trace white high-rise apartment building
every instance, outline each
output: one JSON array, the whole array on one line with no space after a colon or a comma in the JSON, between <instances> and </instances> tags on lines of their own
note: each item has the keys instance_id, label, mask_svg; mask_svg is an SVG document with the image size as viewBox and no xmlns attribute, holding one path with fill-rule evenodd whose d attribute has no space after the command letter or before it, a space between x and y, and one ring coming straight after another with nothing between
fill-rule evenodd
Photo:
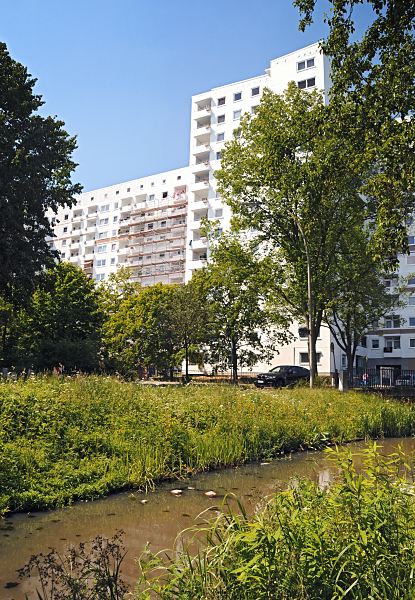
<instances>
[{"instance_id":1,"label":"white high-rise apartment building","mask_svg":"<svg viewBox=\"0 0 415 600\"><path fill-rule=\"evenodd\" d=\"M98 281L102 281L121 266L129 267L132 280L144 285L158 283L182 283L189 280L195 270L202 267L209 259L209 248L201 230L201 219L206 217L218 220L225 231L230 225L231 211L218 195L214 173L219 167L223 143L231 139L243 112L255 112L265 87L282 94L290 81L295 81L301 89L321 89L327 102L331 84L329 60L319 51L318 44L313 44L273 60L263 74L241 81L220 86L192 97L189 166L81 194L72 209L60 209L55 216L55 237L51 243L65 259L77 264ZM383 365L406 369L415 368L415 295L406 308L388 316L366 340L366 346L358 349L358 361L361 366L378 367ZM322 327L317 345L319 373L330 373L345 367L345 357L334 342L328 328ZM302 323L292 326L294 342L280 348L271 364L308 365L307 337L303 337ZM415 238L409 237L411 256L400 257L400 273L410 277L415 270ZM255 371L268 369L271 365L256 365ZM408 282L415 290L415 275ZM394 279L386 283L393 289Z\"/></svg>"},{"instance_id":2,"label":"white high-rise apartment building","mask_svg":"<svg viewBox=\"0 0 415 600\"><path fill-rule=\"evenodd\" d=\"M200 231L201 218L206 217L221 220L223 230L229 227L231 212L229 207L223 203L217 193L214 171L219 168L221 151L224 143L233 138L233 131L238 127L241 116L247 112L254 113L259 103L265 86L277 93L282 93L290 81L295 81L302 89L316 89L323 90L326 96L331 84L329 75L330 69L329 60L319 51L318 44L314 44L271 61L270 66L262 75L245 80L218 87L192 97L190 145L190 176L187 233L186 277L189 281L194 270L201 267L208 258L207 240L202 237Z\"/></svg>"},{"instance_id":3,"label":"white high-rise apartment building","mask_svg":"<svg viewBox=\"0 0 415 600\"><path fill-rule=\"evenodd\" d=\"M187 205L187 190L188 168L178 169L80 194L72 208L61 208L54 217L54 228L55 236L50 243L60 252L62 258L76 264L97 281L102 281L121 267L129 267L131 280L144 285L159 283L183 283L185 272L185 256Z\"/></svg>"}]
</instances>

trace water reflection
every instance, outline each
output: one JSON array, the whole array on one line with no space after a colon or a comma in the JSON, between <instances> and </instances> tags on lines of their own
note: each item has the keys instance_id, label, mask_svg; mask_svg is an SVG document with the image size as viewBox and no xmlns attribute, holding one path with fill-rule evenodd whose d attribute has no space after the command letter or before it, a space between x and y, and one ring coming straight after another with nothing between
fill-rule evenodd
<instances>
[{"instance_id":1,"label":"water reflection","mask_svg":"<svg viewBox=\"0 0 415 600\"><path fill-rule=\"evenodd\" d=\"M137 578L135 559L142 551L147 542L153 551L166 548L172 548L178 532L195 524L204 522L208 515L215 516L223 498L228 493L236 494L250 514L278 489L284 487L291 478L309 477L325 488L334 476L334 467L324 454L319 452L308 453L304 452L279 459L266 464L254 464L227 470L203 474L187 482L166 484L147 494L127 493L114 495L104 500L79 503L69 508L45 513L21 514L11 516L1 523L0 534L0 600L24 600L26 592L31 597L34 582L26 581L13 588L5 589L6 584L17 581L16 569L22 566L34 554L47 551L51 546L61 551L69 544L92 538L97 535L112 536L118 528L125 530L125 543L128 551L123 570L127 582L133 586ZM382 440L384 454L394 451L399 443L408 454L415 449L415 439ZM209 490L217 491L217 498L208 498L204 493ZM169 491L175 488L183 489L181 496L173 496ZM356 451L362 448L364 444L355 444L351 447Z\"/></svg>"}]
</instances>

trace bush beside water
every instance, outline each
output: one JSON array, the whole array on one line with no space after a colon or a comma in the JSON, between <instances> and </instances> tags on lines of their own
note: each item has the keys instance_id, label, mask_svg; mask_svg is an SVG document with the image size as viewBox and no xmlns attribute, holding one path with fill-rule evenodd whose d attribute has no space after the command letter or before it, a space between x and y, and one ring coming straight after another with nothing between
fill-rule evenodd
<instances>
[{"instance_id":1,"label":"bush beside water","mask_svg":"<svg viewBox=\"0 0 415 600\"><path fill-rule=\"evenodd\" d=\"M93 499L113 491L136 487L146 488L163 478L180 478L199 470L228 466L252 460L272 458L280 453L306 448L320 448L330 442L342 442L359 438L412 435L415 431L415 407L373 396L354 393L342 394L330 389L300 389L270 390L238 389L227 386L192 386L176 388L150 388L109 378L91 376L71 379L37 379L26 381L0 383L0 512L51 508L64 505L78 499Z\"/></svg>"},{"instance_id":2,"label":"bush beside water","mask_svg":"<svg viewBox=\"0 0 415 600\"><path fill-rule=\"evenodd\" d=\"M375 446L366 451L363 474L356 473L350 452L346 450L334 455L339 467L339 481L326 489L320 489L317 484L305 480L279 493L250 522L244 514L233 514L226 511L213 524L205 526L205 546L193 557L186 552L170 554L176 559L166 563L166 552L162 557L145 553L140 560L143 573L136 595L142 600L155 597L165 600L181 599L218 600L339 600L345 598L383 600L413 600L415 593L415 506L412 473L405 457L398 452L386 459L381 457Z\"/></svg>"}]
</instances>

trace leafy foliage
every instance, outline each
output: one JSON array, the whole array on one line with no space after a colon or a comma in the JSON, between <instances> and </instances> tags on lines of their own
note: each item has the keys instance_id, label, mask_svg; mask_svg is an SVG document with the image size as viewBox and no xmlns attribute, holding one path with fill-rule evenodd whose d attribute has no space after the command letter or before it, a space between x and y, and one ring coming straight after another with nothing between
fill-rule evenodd
<instances>
[{"instance_id":1,"label":"leafy foliage","mask_svg":"<svg viewBox=\"0 0 415 600\"><path fill-rule=\"evenodd\" d=\"M222 168L216 172L220 192L235 214L234 225L239 229L255 230L257 239L263 241L262 253L273 252L274 259L280 266L280 278L273 286L277 303L286 305L293 319L301 319L309 331L309 343L311 382L316 371L315 347L325 307L330 299L332 283L336 275L337 259L342 249L342 241L350 228L363 227L366 214L366 206L358 191L363 173L355 167L352 142L346 143L336 129L339 117L324 103L321 93L301 91L293 81L282 96L265 89L256 115L246 115L232 141L227 143L222 154Z\"/></svg>"},{"instance_id":2,"label":"leafy foliage","mask_svg":"<svg viewBox=\"0 0 415 600\"><path fill-rule=\"evenodd\" d=\"M370 214L376 225L373 238L373 246L379 256L393 256L396 252L407 248L406 231L407 216L414 213L415 163L413 148L415 137L415 126L413 115L415 100L415 4L406 0L329 0L330 12L325 18L329 28L328 36L322 44L323 51L331 58L333 87L330 93L330 100L334 112L347 105L352 119L338 123L344 140L354 140L356 160L367 166L375 166L361 188L367 199ZM294 4L299 8L302 18L299 28L303 29L312 22L317 0L294 0ZM362 5L364 5L366 15L370 20L367 28L360 37L356 36L356 25Z\"/></svg>"},{"instance_id":3,"label":"leafy foliage","mask_svg":"<svg viewBox=\"0 0 415 600\"><path fill-rule=\"evenodd\" d=\"M209 333L205 338L209 361L216 367L226 370L231 369L234 382L238 380L238 368L250 367L262 359L266 360L273 356L277 339L281 342L288 340L285 331L278 331L277 327L288 326L282 315L269 310L269 292L273 285L271 280L275 273L268 261L255 258L247 240L240 239L233 234L222 234L211 246L211 261L203 271L194 275L195 285L201 288L208 312Z\"/></svg>"},{"instance_id":4,"label":"leafy foliage","mask_svg":"<svg viewBox=\"0 0 415 600\"><path fill-rule=\"evenodd\" d=\"M245 515L224 513L205 531L206 547L195 557L185 552L167 564L164 557L148 556L141 559L144 572L140 598L151 598L150 590L162 599L185 598L244 600L286 599L309 600L354 598L362 600L367 599L409 600L415 593L413 574L415 566L415 514L414 487L408 481L413 471L400 451L388 458L381 457L378 446L374 445L364 453L364 472L357 472L350 451L330 451L339 468L338 481L328 488L320 488L317 484L306 481L295 482L289 490L278 492L266 507L250 522ZM160 576L154 579L155 567L159 569Z\"/></svg>"},{"instance_id":5,"label":"leafy foliage","mask_svg":"<svg viewBox=\"0 0 415 600\"><path fill-rule=\"evenodd\" d=\"M54 378L0 383L0 511L42 509L62 506L78 499L93 499L117 490L136 487L146 488L163 478L180 478L196 471L276 456L283 452L308 447L319 448L332 441L344 441L367 437L413 435L415 431L414 407L387 401L375 396L354 393L342 394L334 390L247 390L226 386L187 386L179 388L149 388L111 378L89 376L62 379Z\"/></svg>"},{"instance_id":6,"label":"leafy foliage","mask_svg":"<svg viewBox=\"0 0 415 600\"><path fill-rule=\"evenodd\" d=\"M76 165L70 158L76 147L75 138L69 136L63 128L63 122L51 117L43 117L36 113L43 104L41 97L34 93L35 79L31 78L24 66L11 58L4 43L0 43L0 208L1 215L0 228L0 294L15 305L24 304L34 286L34 277L44 266L52 266L54 256L46 242L46 236L53 234L46 214L48 209L56 210L60 206L72 203L74 194L81 191L80 185L71 183L71 175Z\"/></svg>"}]
</instances>

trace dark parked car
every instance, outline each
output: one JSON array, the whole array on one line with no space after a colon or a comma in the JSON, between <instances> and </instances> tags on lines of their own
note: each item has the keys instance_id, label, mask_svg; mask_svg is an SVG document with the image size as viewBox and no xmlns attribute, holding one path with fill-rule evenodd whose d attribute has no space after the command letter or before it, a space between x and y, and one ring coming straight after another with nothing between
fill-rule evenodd
<instances>
[{"instance_id":1,"label":"dark parked car","mask_svg":"<svg viewBox=\"0 0 415 600\"><path fill-rule=\"evenodd\" d=\"M308 369L302 367L290 365L286 365L282 366L276 366L267 373L262 373L258 375L255 384L258 387L272 386L273 387L281 387L296 383L301 380L308 380L310 376L310 373Z\"/></svg>"}]
</instances>

